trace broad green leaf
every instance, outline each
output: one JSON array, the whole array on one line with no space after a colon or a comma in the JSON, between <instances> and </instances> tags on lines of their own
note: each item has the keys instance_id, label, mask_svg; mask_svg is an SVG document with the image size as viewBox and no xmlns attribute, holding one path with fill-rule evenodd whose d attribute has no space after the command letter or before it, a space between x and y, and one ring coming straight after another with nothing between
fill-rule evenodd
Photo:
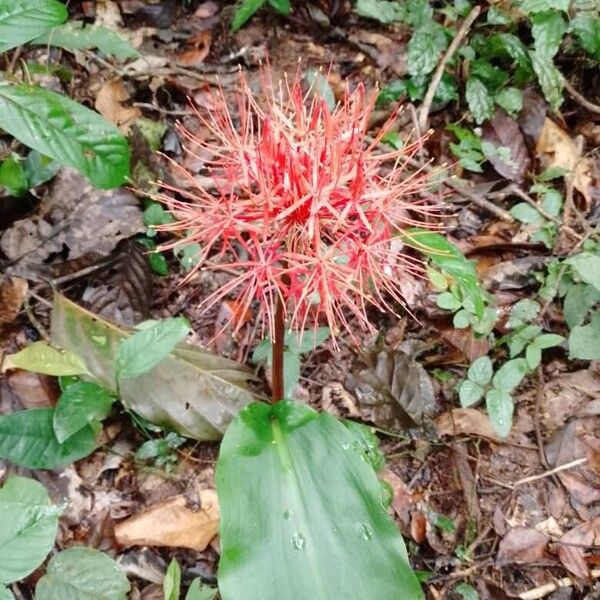
<instances>
[{"instance_id":1,"label":"broad green leaf","mask_svg":"<svg viewBox=\"0 0 600 600\"><path fill-rule=\"evenodd\" d=\"M366 425L354 421L346 420L344 424L356 437L358 443L361 447L376 473L380 471L385 467L385 455L381 452L378 439L373 429Z\"/></svg>"},{"instance_id":2,"label":"broad green leaf","mask_svg":"<svg viewBox=\"0 0 600 600\"><path fill-rule=\"evenodd\" d=\"M494 431L501 437L506 437L509 433L512 426L512 420L514 409L514 403L512 398L508 392L496 389L491 389L486 396L486 408Z\"/></svg>"},{"instance_id":3,"label":"broad green leaf","mask_svg":"<svg viewBox=\"0 0 600 600\"><path fill-rule=\"evenodd\" d=\"M119 59L135 58L139 56L139 53L126 38L104 27L87 24L81 21L71 21L63 25L54 28L34 40L33 44L48 45L62 48L70 51L77 50L92 49L96 48L107 55L112 55Z\"/></svg>"},{"instance_id":4,"label":"broad green leaf","mask_svg":"<svg viewBox=\"0 0 600 600\"><path fill-rule=\"evenodd\" d=\"M466 583L460 583L453 588L453 592L460 595L462 598L462 600L480 600L479 595L475 588L470 585Z\"/></svg>"},{"instance_id":5,"label":"broad green leaf","mask_svg":"<svg viewBox=\"0 0 600 600\"><path fill-rule=\"evenodd\" d=\"M527 70L531 70L531 59L526 47L523 43L520 38L513 34L507 33L501 33L494 36L500 43L505 52L515 61L517 65Z\"/></svg>"},{"instance_id":6,"label":"broad green leaf","mask_svg":"<svg viewBox=\"0 0 600 600\"><path fill-rule=\"evenodd\" d=\"M39 36L49 29L64 22L68 17L68 13L64 4L55 0L0 0L0 52L4 52L29 41Z\"/></svg>"},{"instance_id":7,"label":"broad green leaf","mask_svg":"<svg viewBox=\"0 0 600 600\"><path fill-rule=\"evenodd\" d=\"M531 205L525 202L522 202L515 205L510 211L510 213L514 218L523 223L537 227L541 227L545 222L544 217Z\"/></svg>"},{"instance_id":8,"label":"broad green leaf","mask_svg":"<svg viewBox=\"0 0 600 600\"><path fill-rule=\"evenodd\" d=\"M99 188L111 188L121 186L129 172L130 153L128 143L115 126L103 119L99 114L64 96L36 86L23 84L13 86L3 82L0 86L0 120L3 129L28 146L68 166L74 167L89 179L92 184Z\"/></svg>"},{"instance_id":9,"label":"broad green leaf","mask_svg":"<svg viewBox=\"0 0 600 600\"><path fill-rule=\"evenodd\" d=\"M333 112L336 106L336 102L335 95L325 75L318 69L308 69L303 78L311 92L311 93L324 100L329 110Z\"/></svg>"},{"instance_id":10,"label":"broad green leaf","mask_svg":"<svg viewBox=\"0 0 600 600\"><path fill-rule=\"evenodd\" d=\"M521 5L521 9L527 14L536 14L542 12L554 10L567 12L569 10L570 0L524 0Z\"/></svg>"},{"instance_id":11,"label":"broad green leaf","mask_svg":"<svg viewBox=\"0 0 600 600\"><path fill-rule=\"evenodd\" d=\"M477 124L479 124L491 117L494 105L493 100L485 84L480 80L471 76L467 81L465 96L470 110Z\"/></svg>"},{"instance_id":12,"label":"broad green leaf","mask_svg":"<svg viewBox=\"0 0 600 600\"><path fill-rule=\"evenodd\" d=\"M406 12L400 3L395 0L357 0L353 10L359 16L372 19L386 24L404 20Z\"/></svg>"},{"instance_id":13,"label":"broad green leaf","mask_svg":"<svg viewBox=\"0 0 600 600\"><path fill-rule=\"evenodd\" d=\"M221 446L216 476L221 513L221 559L219 569L219 587L223 600L279 600L286 598L340 599L345 598L374 598L378 600L423 599L418 582L409 565L405 547L397 528L382 505L381 487L373 470L352 433L330 414L320 414L299 403L281 402L274 405L255 403L244 409L228 429Z\"/></svg>"},{"instance_id":14,"label":"broad green leaf","mask_svg":"<svg viewBox=\"0 0 600 600\"><path fill-rule=\"evenodd\" d=\"M600 359L600 312L594 312L590 323L586 325L574 327L571 331L568 341L570 359L595 360Z\"/></svg>"},{"instance_id":15,"label":"broad green leaf","mask_svg":"<svg viewBox=\"0 0 600 600\"><path fill-rule=\"evenodd\" d=\"M301 360L299 354L292 352L284 352L284 359L283 373L284 385L284 399L293 399L295 390L300 378L301 366Z\"/></svg>"},{"instance_id":16,"label":"broad green leaf","mask_svg":"<svg viewBox=\"0 0 600 600\"><path fill-rule=\"evenodd\" d=\"M493 5L488 8L486 15L486 20L487 24L492 25L507 25L511 23L511 18L505 13L500 9Z\"/></svg>"},{"instance_id":17,"label":"broad green leaf","mask_svg":"<svg viewBox=\"0 0 600 600\"><path fill-rule=\"evenodd\" d=\"M166 211L163 205L157 202L151 202L143 212L143 221L145 226L154 226L168 224L174 222L174 217L170 212Z\"/></svg>"},{"instance_id":18,"label":"broad green leaf","mask_svg":"<svg viewBox=\"0 0 600 600\"><path fill-rule=\"evenodd\" d=\"M269 4L279 13L283 15L288 15L291 11L291 4L290 0L268 0Z\"/></svg>"},{"instance_id":19,"label":"broad green leaf","mask_svg":"<svg viewBox=\"0 0 600 600\"><path fill-rule=\"evenodd\" d=\"M563 336L556 334L542 334L535 338L533 343L537 346L542 349L546 349L560 345L565 339Z\"/></svg>"},{"instance_id":20,"label":"broad green leaf","mask_svg":"<svg viewBox=\"0 0 600 600\"><path fill-rule=\"evenodd\" d=\"M43 562L53 546L58 528L58 518L61 512L58 507L51 505L48 493L42 484L34 480L16 476L10 476L0 491L0 558L0 584L8 584L23 579L31 573Z\"/></svg>"},{"instance_id":21,"label":"broad green leaf","mask_svg":"<svg viewBox=\"0 0 600 600\"><path fill-rule=\"evenodd\" d=\"M471 325L471 314L467 311L462 309L455 313L453 320L453 324L455 328L460 329L465 329Z\"/></svg>"},{"instance_id":22,"label":"broad green leaf","mask_svg":"<svg viewBox=\"0 0 600 600\"><path fill-rule=\"evenodd\" d=\"M142 331L137 332L121 342L115 356L115 370L117 379L133 379L151 370L171 353L179 343L183 341L191 330L188 321L183 317L165 319Z\"/></svg>"},{"instance_id":23,"label":"broad green leaf","mask_svg":"<svg viewBox=\"0 0 600 600\"><path fill-rule=\"evenodd\" d=\"M590 308L600 301L600 291L591 285L585 284L572 284L569 288L566 294L563 307L565 320L569 329L573 329L574 327L582 324Z\"/></svg>"},{"instance_id":24,"label":"broad green leaf","mask_svg":"<svg viewBox=\"0 0 600 600\"><path fill-rule=\"evenodd\" d=\"M534 39L534 45L535 51L540 57L544 57L549 60L553 58L557 52L561 43L563 37L567 29L567 25L561 14L555 11L536 14L532 18L532 35Z\"/></svg>"},{"instance_id":25,"label":"broad green leaf","mask_svg":"<svg viewBox=\"0 0 600 600\"><path fill-rule=\"evenodd\" d=\"M242 0L237 4L231 25L232 31L236 31L243 27L258 10L265 4L267 0Z\"/></svg>"},{"instance_id":26,"label":"broad green leaf","mask_svg":"<svg viewBox=\"0 0 600 600\"><path fill-rule=\"evenodd\" d=\"M431 20L427 26L418 29L414 32L408 45L407 56L408 73L414 77L427 75L432 72L439 61L440 54L444 51L447 46L447 39L442 28L435 23Z\"/></svg>"},{"instance_id":27,"label":"broad green leaf","mask_svg":"<svg viewBox=\"0 0 600 600\"><path fill-rule=\"evenodd\" d=\"M470 68L470 75L484 83L488 91L495 91L505 85L509 77L507 72L493 65L489 61L479 58L474 60Z\"/></svg>"},{"instance_id":28,"label":"broad green leaf","mask_svg":"<svg viewBox=\"0 0 600 600\"><path fill-rule=\"evenodd\" d=\"M48 408L21 410L0 418L0 457L16 465L34 469L54 469L78 460L88 455L94 450L96 443L94 430L89 426L84 427L72 436L64 443L60 444L55 435L53 425L54 409Z\"/></svg>"},{"instance_id":29,"label":"broad green leaf","mask_svg":"<svg viewBox=\"0 0 600 600\"><path fill-rule=\"evenodd\" d=\"M31 150L23 164L29 187L34 188L50 180L57 174L60 169L60 164L51 158L41 154L35 150Z\"/></svg>"},{"instance_id":30,"label":"broad green leaf","mask_svg":"<svg viewBox=\"0 0 600 600\"><path fill-rule=\"evenodd\" d=\"M496 372L492 380L492 384L497 390L501 390L506 392L510 392L518 386L527 372L527 364L525 360L526 359L519 358L515 359L512 359L503 364Z\"/></svg>"},{"instance_id":31,"label":"broad green leaf","mask_svg":"<svg viewBox=\"0 0 600 600\"><path fill-rule=\"evenodd\" d=\"M487 385L491 380L493 372L493 367L492 362L488 356L482 356L474 361L469 368L467 373L468 379L480 385Z\"/></svg>"},{"instance_id":32,"label":"broad green leaf","mask_svg":"<svg viewBox=\"0 0 600 600\"><path fill-rule=\"evenodd\" d=\"M526 349L526 356L527 365L530 370L535 370L541 362L542 355L541 348L534 344L529 344Z\"/></svg>"},{"instance_id":33,"label":"broad green leaf","mask_svg":"<svg viewBox=\"0 0 600 600\"><path fill-rule=\"evenodd\" d=\"M218 592L218 588L213 588L204 584L203 583L200 578L196 578L192 583L189 589L185 600L214 600Z\"/></svg>"},{"instance_id":34,"label":"broad green leaf","mask_svg":"<svg viewBox=\"0 0 600 600\"><path fill-rule=\"evenodd\" d=\"M600 16L594 16L590 14L584 14L582 13L575 16L571 21L570 26L571 30L578 42L580 46L594 58L600 62Z\"/></svg>"},{"instance_id":35,"label":"broad green leaf","mask_svg":"<svg viewBox=\"0 0 600 600\"><path fill-rule=\"evenodd\" d=\"M444 309L444 310L455 311L461 308L462 305L460 300L455 297L451 292L443 292L437 296L436 303L438 307Z\"/></svg>"},{"instance_id":36,"label":"broad green leaf","mask_svg":"<svg viewBox=\"0 0 600 600\"><path fill-rule=\"evenodd\" d=\"M396 80L389 83L381 89L377 97L377 106L382 107L390 103L398 100L407 94L407 88L405 80Z\"/></svg>"},{"instance_id":37,"label":"broad green leaf","mask_svg":"<svg viewBox=\"0 0 600 600\"><path fill-rule=\"evenodd\" d=\"M461 383L458 389L461 406L466 407L472 406L482 398L485 390L482 386L468 379L464 379Z\"/></svg>"},{"instance_id":38,"label":"broad green leaf","mask_svg":"<svg viewBox=\"0 0 600 600\"><path fill-rule=\"evenodd\" d=\"M296 332L288 332L285 337L285 344L287 349L296 353L301 354L309 352L315 349L327 340L330 335L330 327L322 326L312 330L304 331L301 340Z\"/></svg>"},{"instance_id":39,"label":"broad green leaf","mask_svg":"<svg viewBox=\"0 0 600 600\"><path fill-rule=\"evenodd\" d=\"M46 600L126 600L130 585L121 567L107 555L95 549L82 547L75 547L60 552L49 561L46 573L38 582L36 586L36 598Z\"/></svg>"},{"instance_id":40,"label":"broad green leaf","mask_svg":"<svg viewBox=\"0 0 600 600\"><path fill-rule=\"evenodd\" d=\"M163 138L168 128L167 124L163 122L157 121L142 117L137 119L134 124L136 128L138 128L149 146L151 151L156 152L160 149Z\"/></svg>"},{"instance_id":41,"label":"broad green leaf","mask_svg":"<svg viewBox=\"0 0 600 600\"><path fill-rule=\"evenodd\" d=\"M202 250L201 246L196 242L191 242L177 247L174 251L175 256L176 256L185 272L189 272L198 264Z\"/></svg>"},{"instance_id":42,"label":"broad green leaf","mask_svg":"<svg viewBox=\"0 0 600 600\"><path fill-rule=\"evenodd\" d=\"M116 398L106 389L93 382L80 381L69 386L61 395L56 406L54 416L54 430L57 440L62 443L76 433L90 424L103 420L109 413Z\"/></svg>"},{"instance_id":43,"label":"broad green leaf","mask_svg":"<svg viewBox=\"0 0 600 600\"><path fill-rule=\"evenodd\" d=\"M584 282L593 286L598 290L600 290L600 256L598 255L586 252L582 252L566 260L565 264L570 265Z\"/></svg>"},{"instance_id":44,"label":"broad green leaf","mask_svg":"<svg viewBox=\"0 0 600 600\"><path fill-rule=\"evenodd\" d=\"M14 596L10 590L6 587L0 585L0 600L15 600Z\"/></svg>"},{"instance_id":45,"label":"broad green leaf","mask_svg":"<svg viewBox=\"0 0 600 600\"><path fill-rule=\"evenodd\" d=\"M3 370L18 368L38 373L56 376L77 375L88 373L86 366L80 357L70 351L50 346L46 341L39 341L33 343L16 353L6 356L3 365Z\"/></svg>"},{"instance_id":46,"label":"broad green leaf","mask_svg":"<svg viewBox=\"0 0 600 600\"><path fill-rule=\"evenodd\" d=\"M29 190L29 183L23 165L11 156L0 162L0 188L4 187L11 196L21 197Z\"/></svg>"},{"instance_id":47,"label":"broad green leaf","mask_svg":"<svg viewBox=\"0 0 600 600\"><path fill-rule=\"evenodd\" d=\"M523 91L514 87L505 87L495 94L495 102L512 116L516 116L521 110L523 106Z\"/></svg>"},{"instance_id":48,"label":"broad green leaf","mask_svg":"<svg viewBox=\"0 0 600 600\"><path fill-rule=\"evenodd\" d=\"M165 574L163 585L163 590L164 600L179 600L181 583L181 569L177 561L174 557L170 563Z\"/></svg>"},{"instance_id":49,"label":"broad green leaf","mask_svg":"<svg viewBox=\"0 0 600 600\"><path fill-rule=\"evenodd\" d=\"M511 329L514 329L523 325L535 319L538 315L541 308L539 302L526 298L519 301L512 306L509 319L507 321L506 326Z\"/></svg>"},{"instance_id":50,"label":"broad green leaf","mask_svg":"<svg viewBox=\"0 0 600 600\"><path fill-rule=\"evenodd\" d=\"M562 92L564 85L564 78L548 57L534 51L529 53L531 58L533 69L537 77L541 88L547 101L554 110L558 110L563 100Z\"/></svg>"},{"instance_id":51,"label":"broad green leaf","mask_svg":"<svg viewBox=\"0 0 600 600\"><path fill-rule=\"evenodd\" d=\"M220 439L230 420L242 407L252 401L253 396L248 389L248 380L253 378L252 372L242 365L191 345L181 344L168 357L149 372L134 379L124 379L119 382L119 397L124 406L152 423L192 438L204 440L216 440ZM96 380L111 391L116 390L113 358L122 340L128 337L129 333L85 310L55 293L51 324L51 337L57 342L81 355Z\"/></svg>"}]
</instances>

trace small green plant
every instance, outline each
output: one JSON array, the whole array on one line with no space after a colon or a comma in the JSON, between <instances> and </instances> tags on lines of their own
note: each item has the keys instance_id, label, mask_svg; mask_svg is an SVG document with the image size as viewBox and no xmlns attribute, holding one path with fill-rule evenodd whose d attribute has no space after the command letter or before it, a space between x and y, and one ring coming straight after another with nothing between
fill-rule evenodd
<instances>
[{"instance_id":1,"label":"small green plant","mask_svg":"<svg viewBox=\"0 0 600 600\"><path fill-rule=\"evenodd\" d=\"M179 564L176 559L172 559L167 570L163 583L164 600L180 600L181 594L181 569ZM218 590L209 586L204 584L200 578L197 578L192 581L184 600L214 600L217 594Z\"/></svg>"},{"instance_id":2,"label":"small green plant","mask_svg":"<svg viewBox=\"0 0 600 600\"><path fill-rule=\"evenodd\" d=\"M138 449L135 454L135 458L141 461L152 460L154 465L159 468L163 468L168 472L174 467L177 461L177 450L187 439L173 432L164 432L162 437L151 439L143 443Z\"/></svg>"},{"instance_id":3,"label":"small green plant","mask_svg":"<svg viewBox=\"0 0 600 600\"><path fill-rule=\"evenodd\" d=\"M284 15L290 14L291 10L291 0L240 0L236 6L231 25L231 30L236 31L245 25L254 15L258 11L266 5L273 9L279 14Z\"/></svg>"}]
</instances>

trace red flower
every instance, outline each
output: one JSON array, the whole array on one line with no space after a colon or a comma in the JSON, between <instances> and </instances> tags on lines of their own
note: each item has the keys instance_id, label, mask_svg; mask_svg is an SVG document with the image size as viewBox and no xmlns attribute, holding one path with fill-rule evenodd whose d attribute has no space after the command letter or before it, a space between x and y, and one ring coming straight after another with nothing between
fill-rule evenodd
<instances>
[{"instance_id":1,"label":"red flower","mask_svg":"<svg viewBox=\"0 0 600 600\"><path fill-rule=\"evenodd\" d=\"M227 284L202 301L205 309L233 293L243 312L257 300L259 317L273 335L276 306L282 302L289 328L301 331L320 320L326 322L333 334L342 326L352 332L351 316L364 329L372 329L366 313L369 306L394 312L396 303L402 304L401 282L423 271L419 261L404 249L396 232L413 225L423 226L423 218L438 211L427 173L407 171L406 160L418 150L421 140L397 150L381 152L378 145L393 123L391 118L374 139L367 139L367 129L375 98L368 98L361 84L332 110L316 93L303 94L300 78L274 86L266 70L262 72L264 102L255 97L242 75L236 115L230 111L222 91L214 99L214 108L206 117L198 115L217 142L210 142L183 131L188 139L210 155L208 165L219 189L216 194L204 189L180 166L191 187L186 191L164 186L167 191L176 192L183 200L161 196L177 220L163 230L188 232L188 237L171 245L197 241L202 249L198 268L219 269L226 258L228 271L236 272Z\"/></svg>"}]
</instances>

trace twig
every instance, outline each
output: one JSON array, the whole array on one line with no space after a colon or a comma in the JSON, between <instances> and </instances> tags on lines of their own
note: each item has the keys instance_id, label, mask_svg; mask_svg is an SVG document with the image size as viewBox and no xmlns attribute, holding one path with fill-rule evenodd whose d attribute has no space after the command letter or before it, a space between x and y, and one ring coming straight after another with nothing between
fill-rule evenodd
<instances>
[{"instance_id":1,"label":"twig","mask_svg":"<svg viewBox=\"0 0 600 600\"><path fill-rule=\"evenodd\" d=\"M448 48L441 59L435 71L428 88L421 107L419 117L419 129L424 132L427 127L428 116L435 93L443 75L445 67L461 45L469 30L480 13L481 7L477 4L465 19L459 30Z\"/></svg>"},{"instance_id":2,"label":"twig","mask_svg":"<svg viewBox=\"0 0 600 600\"><path fill-rule=\"evenodd\" d=\"M538 452L541 464L547 469L550 468L544 450L544 442L540 425L540 410L542 401L544 397L544 392L545 380L542 365L540 364L537 368L537 373L538 381L535 398L534 417L534 424L536 440L538 448Z\"/></svg>"},{"instance_id":3,"label":"twig","mask_svg":"<svg viewBox=\"0 0 600 600\"><path fill-rule=\"evenodd\" d=\"M577 583L572 577L566 577L542 585L522 593L518 597L522 600L538 600L546 596L560 588L571 587ZM600 569L593 569L590 573L590 579L596 579L600 578Z\"/></svg>"},{"instance_id":4,"label":"twig","mask_svg":"<svg viewBox=\"0 0 600 600\"><path fill-rule=\"evenodd\" d=\"M561 465L537 475L530 476L519 480L512 484L514 488L515 487L528 483L530 483L550 476L563 471L579 466L588 462L588 457L583 457Z\"/></svg>"},{"instance_id":5,"label":"twig","mask_svg":"<svg viewBox=\"0 0 600 600\"><path fill-rule=\"evenodd\" d=\"M157 105L151 103L141 102L133 102L132 106L152 110L156 112L170 116L189 116L195 114L192 110L173 110L165 109Z\"/></svg>"},{"instance_id":6,"label":"twig","mask_svg":"<svg viewBox=\"0 0 600 600\"><path fill-rule=\"evenodd\" d=\"M574 100L584 108L589 111L600 115L600 106L593 103L588 100L575 89L565 77L564 82L564 86L568 93L572 96Z\"/></svg>"},{"instance_id":7,"label":"twig","mask_svg":"<svg viewBox=\"0 0 600 600\"><path fill-rule=\"evenodd\" d=\"M47 331L34 314L31 305L29 301L30 299L29 295L25 297L24 305L25 311L30 321L33 326L37 331L42 339L43 339L48 343L50 343L50 337Z\"/></svg>"}]
</instances>

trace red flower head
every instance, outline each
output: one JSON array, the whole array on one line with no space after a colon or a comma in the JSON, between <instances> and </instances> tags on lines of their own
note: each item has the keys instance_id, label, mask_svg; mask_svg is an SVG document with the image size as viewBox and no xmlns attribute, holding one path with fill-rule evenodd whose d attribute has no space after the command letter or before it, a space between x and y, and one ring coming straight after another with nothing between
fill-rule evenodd
<instances>
[{"instance_id":1,"label":"red flower head","mask_svg":"<svg viewBox=\"0 0 600 600\"><path fill-rule=\"evenodd\" d=\"M325 321L334 335L341 326L351 332L350 315L363 329L372 329L366 313L369 305L394 312L394 305L402 303L401 282L422 272L421 264L403 249L397 231L423 223L423 218L440 209L429 191L431 184L425 172L407 172L407 159L416 153L422 140L393 151L380 152L380 141L394 123L391 118L374 139L367 139L368 122L376 97L368 98L361 84L332 110L314 90L303 93L300 78L274 86L266 69L262 73L263 102L254 95L242 75L236 115L230 111L222 90L212 99L215 107L207 116L198 115L216 141L210 142L183 131L187 138L210 155L208 164L217 186L216 194L204 188L182 167L178 167L192 186L186 191L164 186L167 191L177 192L184 201L161 196L177 220L163 230L189 232L181 243L198 242L203 250L197 268L218 269L226 254L228 271L236 271L228 283L202 301L206 308L234 293L243 312L257 300L260 320L273 335L276 307L281 303L290 329L302 331L309 325Z\"/></svg>"}]
</instances>

